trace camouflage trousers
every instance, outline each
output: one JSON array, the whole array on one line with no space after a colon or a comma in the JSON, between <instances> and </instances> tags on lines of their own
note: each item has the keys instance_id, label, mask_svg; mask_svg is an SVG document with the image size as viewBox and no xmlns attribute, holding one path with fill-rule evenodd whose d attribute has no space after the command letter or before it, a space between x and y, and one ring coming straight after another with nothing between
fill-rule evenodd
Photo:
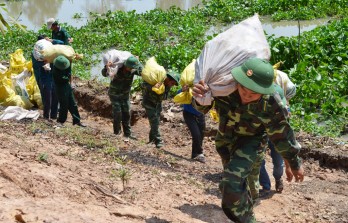
<instances>
[{"instance_id":1,"label":"camouflage trousers","mask_svg":"<svg viewBox=\"0 0 348 223\"><path fill-rule=\"evenodd\" d=\"M256 222L253 211L253 206L254 200L258 197L259 185L259 172L262 160L263 160L267 144L267 138L264 136L237 136L227 137L223 135L223 133L218 132L216 138L216 149L221 157L224 169L223 178L219 186L222 194L222 208L227 217L235 222L248 223L252 223Z\"/></svg>"},{"instance_id":2,"label":"camouflage trousers","mask_svg":"<svg viewBox=\"0 0 348 223\"><path fill-rule=\"evenodd\" d=\"M160 116L162 109L162 104L160 103L158 103L154 105L149 103L143 102L143 104L142 104L146 111L146 114L148 118L150 126L149 141L149 142L153 142L157 145L158 143L162 143L162 140L161 135L159 129L160 120Z\"/></svg>"},{"instance_id":3,"label":"camouflage trousers","mask_svg":"<svg viewBox=\"0 0 348 223\"><path fill-rule=\"evenodd\" d=\"M124 99L120 99L119 97L113 95L109 95L112 106L113 118L113 126L114 134L120 134L121 132L121 122L122 124L123 132L125 136L130 136L131 134L130 119L130 102L129 98Z\"/></svg>"}]
</instances>

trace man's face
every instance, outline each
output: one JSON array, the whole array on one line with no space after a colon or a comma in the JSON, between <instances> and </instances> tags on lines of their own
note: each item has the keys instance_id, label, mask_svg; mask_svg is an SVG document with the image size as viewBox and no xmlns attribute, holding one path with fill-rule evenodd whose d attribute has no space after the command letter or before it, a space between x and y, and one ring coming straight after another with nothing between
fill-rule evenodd
<instances>
[{"instance_id":1,"label":"man's face","mask_svg":"<svg viewBox=\"0 0 348 223\"><path fill-rule=\"evenodd\" d=\"M248 89L243 86L239 84L238 84L237 88L239 92L242 102L242 104L247 104L253 102L258 101L262 95L263 94L260 94Z\"/></svg>"},{"instance_id":2,"label":"man's face","mask_svg":"<svg viewBox=\"0 0 348 223\"><path fill-rule=\"evenodd\" d=\"M51 30L55 30L57 28L57 24L52 24L51 29Z\"/></svg>"},{"instance_id":3,"label":"man's face","mask_svg":"<svg viewBox=\"0 0 348 223\"><path fill-rule=\"evenodd\" d=\"M172 79L167 77L164 81L164 85L168 87L172 87L172 86L176 85L176 81Z\"/></svg>"}]
</instances>

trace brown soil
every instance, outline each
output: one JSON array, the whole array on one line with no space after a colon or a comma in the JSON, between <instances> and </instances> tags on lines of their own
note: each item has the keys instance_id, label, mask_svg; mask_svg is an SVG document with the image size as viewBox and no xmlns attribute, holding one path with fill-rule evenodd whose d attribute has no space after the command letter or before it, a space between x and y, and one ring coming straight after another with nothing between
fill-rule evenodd
<instances>
[{"instance_id":1,"label":"brown soil","mask_svg":"<svg viewBox=\"0 0 348 223\"><path fill-rule=\"evenodd\" d=\"M190 161L191 141L189 133L182 119L180 111L173 103L165 103L161 130L166 146L160 150L156 149L153 144L147 144L149 126L139 102L138 97L134 97L133 130L138 140L125 141L123 137L113 136L111 119L107 115L109 103L104 90L97 92L89 83L78 84L77 96L83 102L78 95L82 94L89 103L79 104L83 122L89 126L85 129L73 126L68 121L62 129L53 123L44 120L0 121L0 222L8 223L13 222L84 222L98 223L111 222L134 223L141 222L154 223L177 222L198 222L219 223L230 222L223 213L220 207L221 194L218 189L222 169L220 160L214 148L214 139L210 136L205 137L204 144L207 164ZM332 169L320 166L318 161L309 158L304 161L306 176L304 183L285 183L285 188L282 194L272 193L269 198L261 200L255 208L256 218L262 222L348 222L348 175L345 169ZM300 142L306 148L313 146L323 148L327 151L337 151L337 157L347 157L348 144L337 144L335 140L311 137L302 133L298 135ZM216 125L209 119L208 124L211 133ZM270 157L267 157L267 167L271 173ZM86 95L99 95L88 100ZM125 176L124 187L120 176ZM88 106L94 108L86 110Z\"/></svg>"}]
</instances>

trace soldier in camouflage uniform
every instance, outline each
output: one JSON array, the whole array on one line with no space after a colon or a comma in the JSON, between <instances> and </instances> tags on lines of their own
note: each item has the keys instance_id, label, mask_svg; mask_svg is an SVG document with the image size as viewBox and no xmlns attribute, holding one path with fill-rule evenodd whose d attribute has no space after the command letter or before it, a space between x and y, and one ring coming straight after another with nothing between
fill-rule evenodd
<instances>
[{"instance_id":1,"label":"soldier in camouflage uniform","mask_svg":"<svg viewBox=\"0 0 348 223\"><path fill-rule=\"evenodd\" d=\"M123 133L125 137L136 139L131 133L130 120L130 92L133 80L134 75L140 76L142 71L143 66L136 57L130 56L125 62L123 66L118 70L115 76L113 76L108 93L112 105L113 117L113 128L114 134L118 135L121 134L121 121L122 123ZM102 75L106 77L108 74L108 67L112 64L107 64L102 70Z\"/></svg>"},{"instance_id":2,"label":"soldier in camouflage uniform","mask_svg":"<svg viewBox=\"0 0 348 223\"><path fill-rule=\"evenodd\" d=\"M289 164L296 181L303 181L304 176L300 158L298 156L300 146L296 140L292 129L284 111L285 100L281 99L282 89L273 83L274 73L273 67L266 61L256 58L250 58L243 65L232 70L232 75L237 82L237 90L229 95L224 97L215 97L215 106L218 111L220 120L218 132L216 138L216 147L217 151L221 157L224 165L224 171L223 178L219 186L222 193L222 208L228 218L236 222L251 223L256 222L253 211L253 202L248 181L251 174L259 174L254 169L259 169L259 158L266 148L267 142L267 136L274 144L276 149ZM198 83L194 85L193 92L194 96L202 98L208 89L202 80ZM193 100L197 108L204 112L210 109L206 106L200 106Z\"/></svg>"},{"instance_id":3,"label":"soldier in camouflage uniform","mask_svg":"<svg viewBox=\"0 0 348 223\"><path fill-rule=\"evenodd\" d=\"M143 98L142 104L146 111L147 116L149 120L150 125L149 142L154 142L157 148L161 148L163 145L163 141L161 137L159 129L160 119L160 114L162 110L162 100L167 99L170 88L175 85L178 85L180 77L178 73L172 72L167 73L167 77L164 81L165 88L165 92L162 94L158 94L151 90L153 86L148 83L144 81L142 84L142 88Z\"/></svg>"}]
</instances>

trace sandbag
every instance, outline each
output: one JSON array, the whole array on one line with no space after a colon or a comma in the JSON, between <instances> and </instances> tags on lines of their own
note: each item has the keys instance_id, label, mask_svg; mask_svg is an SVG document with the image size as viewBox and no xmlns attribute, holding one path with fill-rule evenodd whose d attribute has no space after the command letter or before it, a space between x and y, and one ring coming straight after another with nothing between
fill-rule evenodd
<instances>
[{"instance_id":1,"label":"sandbag","mask_svg":"<svg viewBox=\"0 0 348 223\"><path fill-rule=\"evenodd\" d=\"M71 61L75 59L79 59L83 57L83 54L79 54L75 53L75 51L71 46L65 45L53 45L48 47L43 50L39 51L42 55L45 62L46 60L48 63L52 63L55 58L60 55L62 55L69 59Z\"/></svg>"},{"instance_id":2,"label":"sandbag","mask_svg":"<svg viewBox=\"0 0 348 223\"><path fill-rule=\"evenodd\" d=\"M173 100L174 102L182 104L191 104L192 98L192 90L193 82L195 75L195 64L196 60L194 59L184 70L181 75L180 82L180 84L182 87L186 85L189 87L189 90L184 92L182 92L176 95Z\"/></svg>"},{"instance_id":3,"label":"sandbag","mask_svg":"<svg viewBox=\"0 0 348 223\"><path fill-rule=\"evenodd\" d=\"M51 42L45 39L40 39L42 40L38 40L35 44L32 52L35 59L39 61L43 61L44 59L44 57L41 52L42 52L53 45Z\"/></svg>"},{"instance_id":4,"label":"sandbag","mask_svg":"<svg viewBox=\"0 0 348 223\"><path fill-rule=\"evenodd\" d=\"M159 65L156 61L154 57L150 57L146 62L144 68L142 72L142 77L144 81L154 86L152 90L158 94L163 94L165 90L165 87L163 83L166 78L166 72L164 67ZM156 87L155 86L158 82L160 86Z\"/></svg>"},{"instance_id":5,"label":"sandbag","mask_svg":"<svg viewBox=\"0 0 348 223\"><path fill-rule=\"evenodd\" d=\"M28 78L31 76L31 72L26 69L24 71L16 76L13 76L12 78L12 82L13 88L17 95L23 96L29 99L29 94L26 89L26 86L28 82Z\"/></svg>"},{"instance_id":6,"label":"sandbag","mask_svg":"<svg viewBox=\"0 0 348 223\"><path fill-rule=\"evenodd\" d=\"M29 109L33 107L33 105L29 100L28 98L23 96L17 95L13 95L2 102L1 105L6 106L18 106L27 109Z\"/></svg>"},{"instance_id":7,"label":"sandbag","mask_svg":"<svg viewBox=\"0 0 348 223\"><path fill-rule=\"evenodd\" d=\"M275 78L274 82L278 85L283 88L285 98L288 100L290 100L296 93L296 86L289 78L287 74L279 70L275 70Z\"/></svg>"},{"instance_id":8,"label":"sandbag","mask_svg":"<svg viewBox=\"0 0 348 223\"><path fill-rule=\"evenodd\" d=\"M194 97L201 105L211 105L212 97L221 96L227 96L236 90L236 83L232 77L231 72L232 69L240 65L249 58L254 57L269 60L271 55L269 46L268 44L260 21L258 15L254 15L254 16L245 20L225 31L206 43L199 57L197 58L195 66L195 76L194 83L198 83L200 80L204 80L208 91L203 98Z\"/></svg>"},{"instance_id":9,"label":"sandbag","mask_svg":"<svg viewBox=\"0 0 348 223\"><path fill-rule=\"evenodd\" d=\"M43 105L41 96L40 91L38 86L34 75L32 75L29 79L29 80L26 86L27 91L29 95L29 99L31 103L36 104L38 108L43 109Z\"/></svg>"},{"instance_id":10,"label":"sandbag","mask_svg":"<svg viewBox=\"0 0 348 223\"><path fill-rule=\"evenodd\" d=\"M11 86L12 82L8 83L7 80L1 80L0 85L0 103L1 103L6 100L6 99L14 96L15 95L16 95L15 91L14 91Z\"/></svg>"},{"instance_id":11,"label":"sandbag","mask_svg":"<svg viewBox=\"0 0 348 223\"><path fill-rule=\"evenodd\" d=\"M10 59L10 65L9 70L5 73L9 74L7 76L9 77L13 75L16 75L22 72L23 72L24 69L30 69L32 68L32 64L31 61L26 61L26 60L23 55L23 50L21 49L17 49L14 53L10 54L9 53Z\"/></svg>"},{"instance_id":12,"label":"sandbag","mask_svg":"<svg viewBox=\"0 0 348 223\"><path fill-rule=\"evenodd\" d=\"M110 65L106 73L112 78L113 78L120 68L123 67L124 62L132 55L130 52L126 51L120 51L115 49L111 49L104 53L103 52L102 59L105 67L108 63L111 63L111 67Z\"/></svg>"}]
</instances>

